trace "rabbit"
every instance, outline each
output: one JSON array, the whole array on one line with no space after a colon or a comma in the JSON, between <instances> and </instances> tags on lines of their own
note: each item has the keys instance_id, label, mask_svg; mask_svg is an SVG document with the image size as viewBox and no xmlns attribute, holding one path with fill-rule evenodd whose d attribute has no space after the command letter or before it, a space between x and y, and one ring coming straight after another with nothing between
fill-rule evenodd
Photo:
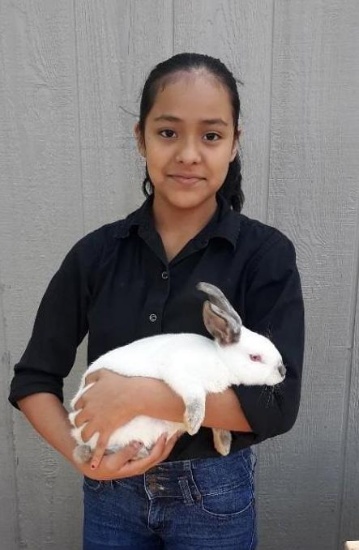
<instances>
[{"instance_id":1,"label":"rabbit","mask_svg":"<svg viewBox=\"0 0 359 550\"><path fill-rule=\"evenodd\" d=\"M280 353L269 339L244 327L240 317L220 290L212 284L201 282L195 287L207 294L208 298L203 305L203 318L205 326L214 339L191 333L163 334L144 338L106 353L93 362L82 377L79 390L71 401L72 410L82 394L94 384L85 385L85 377L98 369L107 369L126 376L146 376L162 380L166 383L183 399L185 406L183 422L179 423L143 416L139 416L114 431L110 437L106 453L116 452L134 440L142 442L143 446L135 458L145 457L159 437L166 432L169 439L175 432L187 432L191 435L197 433L204 419L206 394L222 392L232 384L275 386L284 380L286 371ZM75 427L70 431L78 444L74 451L74 459L81 464L90 460L98 439L98 433L94 434L86 444L81 438L81 428L76 428L74 422L78 410L69 414L70 423ZM226 455L230 452L231 442L231 433L226 430L213 428L214 448L222 455Z\"/></svg>"}]
</instances>

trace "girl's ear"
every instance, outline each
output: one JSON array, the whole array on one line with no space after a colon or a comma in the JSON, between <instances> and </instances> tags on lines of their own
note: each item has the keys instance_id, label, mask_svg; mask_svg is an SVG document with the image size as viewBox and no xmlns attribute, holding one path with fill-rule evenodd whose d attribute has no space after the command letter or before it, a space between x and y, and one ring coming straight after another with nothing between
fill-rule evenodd
<instances>
[{"instance_id":1,"label":"girl's ear","mask_svg":"<svg viewBox=\"0 0 359 550\"><path fill-rule=\"evenodd\" d=\"M242 130L240 129L238 129L235 133L234 139L233 142L231 158L230 157L230 162L232 162L236 156L239 146L239 138L241 134Z\"/></svg>"},{"instance_id":2,"label":"girl's ear","mask_svg":"<svg viewBox=\"0 0 359 550\"><path fill-rule=\"evenodd\" d=\"M136 140L138 150L142 157L146 158L146 153L144 141L142 134L139 127L139 123L136 123L134 128L134 132Z\"/></svg>"}]
</instances>

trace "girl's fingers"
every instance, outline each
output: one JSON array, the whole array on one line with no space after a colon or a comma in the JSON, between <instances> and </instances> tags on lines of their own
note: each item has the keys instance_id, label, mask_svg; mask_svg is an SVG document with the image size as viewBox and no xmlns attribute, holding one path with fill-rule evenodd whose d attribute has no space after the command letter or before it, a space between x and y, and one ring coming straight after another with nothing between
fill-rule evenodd
<instances>
[{"instance_id":1,"label":"girl's fingers","mask_svg":"<svg viewBox=\"0 0 359 550\"><path fill-rule=\"evenodd\" d=\"M91 469L94 470L98 467L102 459L105 452L108 440L100 436L97 443L94 453L91 460ZM124 458L124 463L128 460L126 452Z\"/></svg>"},{"instance_id":2,"label":"girl's fingers","mask_svg":"<svg viewBox=\"0 0 359 550\"><path fill-rule=\"evenodd\" d=\"M86 463L79 467L83 474L93 479L102 480L110 480L125 476L118 475L118 473L126 464L130 464L130 462L137 454L142 445L140 442L133 442L116 453L106 456L98 463L98 468L94 469L91 466L93 459L90 464Z\"/></svg>"},{"instance_id":3,"label":"girl's fingers","mask_svg":"<svg viewBox=\"0 0 359 550\"><path fill-rule=\"evenodd\" d=\"M82 397L80 397L75 403L73 408L74 408L75 411L77 411L81 409L83 409L84 403Z\"/></svg>"},{"instance_id":4,"label":"girl's fingers","mask_svg":"<svg viewBox=\"0 0 359 550\"><path fill-rule=\"evenodd\" d=\"M124 465L118 473L120 477L129 477L135 475L139 475L144 473L152 467L161 462L169 455L182 432L178 432L171 437L171 438L167 440L167 434L163 434L157 441L151 451L149 456L145 458L132 461Z\"/></svg>"},{"instance_id":5,"label":"girl's fingers","mask_svg":"<svg viewBox=\"0 0 359 550\"><path fill-rule=\"evenodd\" d=\"M163 433L152 448L148 457L144 459L143 466L150 466L158 462L160 459L164 451L166 445L167 437L167 433Z\"/></svg>"},{"instance_id":6,"label":"girl's fingers","mask_svg":"<svg viewBox=\"0 0 359 550\"><path fill-rule=\"evenodd\" d=\"M114 476L120 478L129 477L142 474L155 464L161 454L165 445L166 437L166 433L159 438L148 457L142 459L130 460L136 457L137 451L128 459L127 463L123 462L123 450L106 458L106 464L110 470L114 472Z\"/></svg>"},{"instance_id":7,"label":"girl's fingers","mask_svg":"<svg viewBox=\"0 0 359 550\"><path fill-rule=\"evenodd\" d=\"M92 437L94 435L98 432L99 434L98 429L91 424L89 427L88 423L84 424L82 429L81 432L81 437L84 443L88 442ZM106 434L103 434L103 439L105 439L107 444L109 436L106 436Z\"/></svg>"},{"instance_id":8,"label":"girl's fingers","mask_svg":"<svg viewBox=\"0 0 359 550\"><path fill-rule=\"evenodd\" d=\"M151 451L149 457L143 460L147 460L146 469L150 467L155 465L163 460L168 456L175 444L178 439L178 435L174 434L171 438L167 439L167 434L163 434L158 440Z\"/></svg>"},{"instance_id":9,"label":"girl's fingers","mask_svg":"<svg viewBox=\"0 0 359 550\"><path fill-rule=\"evenodd\" d=\"M131 477L137 475L143 474L152 467L165 459L170 453L182 432L178 432L166 441L166 434L163 434L157 441L148 457L141 459L134 459L142 446L141 442L133 442L120 451L116 453L103 457L102 453L103 445L100 441L100 447L97 448L90 464L92 464L97 461L97 467L90 470L84 473L90 477L94 477L94 479L111 479Z\"/></svg>"},{"instance_id":10,"label":"girl's fingers","mask_svg":"<svg viewBox=\"0 0 359 550\"><path fill-rule=\"evenodd\" d=\"M99 370L86 376L85 381L85 386L89 385L91 383L98 381L102 372L102 369L99 369Z\"/></svg>"},{"instance_id":11,"label":"girl's fingers","mask_svg":"<svg viewBox=\"0 0 359 550\"><path fill-rule=\"evenodd\" d=\"M85 381L85 387L95 383L95 382L99 380L101 375L103 371L104 370L100 369L99 370L86 376ZM76 410L83 409L85 405L85 402L84 397L88 390L85 393L78 398L74 406L75 411Z\"/></svg>"},{"instance_id":12,"label":"girl's fingers","mask_svg":"<svg viewBox=\"0 0 359 550\"><path fill-rule=\"evenodd\" d=\"M72 413L69 414L72 415L72 420L76 427L79 428L89 419L86 416L86 414L83 409L83 408L79 409L76 409L76 411L74 414Z\"/></svg>"},{"instance_id":13,"label":"girl's fingers","mask_svg":"<svg viewBox=\"0 0 359 550\"><path fill-rule=\"evenodd\" d=\"M137 475L137 470L135 473L123 475L122 471L127 467L128 464L136 464L142 460L132 460L135 458L142 446L141 442L134 441L125 447L121 450L115 453L109 455L105 457L101 465L106 461L106 468L112 472L111 478L116 478L128 477L128 475Z\"/></svg>"}]
</instances>

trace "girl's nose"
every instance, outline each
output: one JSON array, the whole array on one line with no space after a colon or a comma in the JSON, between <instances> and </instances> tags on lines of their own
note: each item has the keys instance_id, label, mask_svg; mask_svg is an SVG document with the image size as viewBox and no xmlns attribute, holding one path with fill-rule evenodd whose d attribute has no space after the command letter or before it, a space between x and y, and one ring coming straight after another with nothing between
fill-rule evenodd
<instances>
[{"instance_id":1,"label":"girl's nose","mask_svg":"<svg viewBox=\"0 0 359 550\"><path fill-rule=\"evenodd\" d=\"M198 148L192 140L188 140L179 145L176 155L176 161L183 164L195 164L200 162L201 158L200 152Z\"/></svg>"}]
</instances>

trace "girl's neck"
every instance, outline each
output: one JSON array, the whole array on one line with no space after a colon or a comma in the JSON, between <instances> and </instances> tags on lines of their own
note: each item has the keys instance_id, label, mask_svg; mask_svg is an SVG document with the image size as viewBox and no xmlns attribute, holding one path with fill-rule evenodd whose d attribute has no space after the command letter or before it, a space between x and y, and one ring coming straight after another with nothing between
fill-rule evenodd
<instances>
[{"instance_id":1,"label":"girl's neck","mask_svg":"<svg viewBox=\"0 0 359 550\"><path fill-rule=\"evenodd\" d=\"M217 206L216 200L208 204L204 204L200 210L198 207L192 208L176 208L169 204L164 204L155 197L153 204L153 213L155 226L160 235L163 233L167 234L188 235L192 238L200 232L207 224L213 216L216 210Z\"/></svg>"},{"instance_id":2,"label":"girl's neck","mask_svg":"<svg viewBox=\"0 0 359 550\"><path fill-rule=\"evenodd\" d=\"M155 226L160 236L169 261L177 255L191 239L195 237L208 223L213 216L217 208L217 204L215 200L212 204L205 205L200 209L197 207L192 209L188 208L181 209L173 207L169 204L164 205L161 201L156 201L156 196L153 202L153 212Z\"/></svg>"}]
</instances>

